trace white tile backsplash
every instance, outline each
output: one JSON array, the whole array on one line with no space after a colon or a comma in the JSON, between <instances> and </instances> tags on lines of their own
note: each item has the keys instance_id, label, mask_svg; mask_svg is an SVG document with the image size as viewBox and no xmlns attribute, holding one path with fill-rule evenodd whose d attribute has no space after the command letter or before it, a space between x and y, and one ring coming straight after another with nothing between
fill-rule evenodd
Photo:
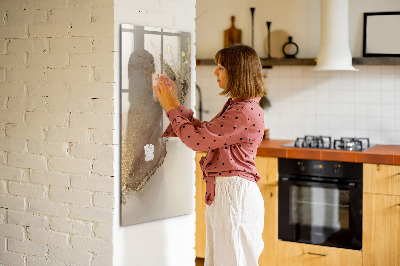
<instances>
[{"instance_id":1,"label":"white tile backsplash","mask_svg":"<svg viewBox=\"0 0 400 266\"><path fill-rule=\"evenodd\" d=\"M383 78L381 82L382 84L382 92L393 91L395 90L395 81L394 76L388 75Z\"/></svg>"},{"instance_id":2,"label":"white tile backsplash","mask_svg":"<svg viewBox=\"0 0 400 266\"><path fill-rule=\"evenodd\" d=\"M395 106L393 105L387 104L383 104L382 107L382 118L389 118L387 117L394 118L395 116Z\"/></svg>"},{"instance_id":3,"label":"white tile backsplash","mask_svg":"<svg viewBox=\"0 0 400 266\"><path fill-rule=\"evenodd\" d=\"M276 139L291 139L308 134L328 135L333 138L348 137L370 137L371 143L390 144L400 144L400 66L375 66L357 65L358 71L339 71L335 72L321 71L313 71L313 66L275 66L271 69L263 70L267 77L265 81L271 106L268 110L264 110L266 128L270 128L270 137ZM210 114L203 114L203 120L209 120L220 111L227 98L218 94L220 90L213 74L215 66L198 66L196 80L202 91L203 99L203 109L208 110Z\"/></svg>"},{"instance_id":4,"label":"white tile backsplash","mask_svg":"<svg viewBox=\"0 0 400 266\"><path fill-rule=\"evenodd\" d=\"M380 77L379 77L375 75L370 75L372 76L368 76L367 87L368 91L377 91L377 92L381 91L381 81Z\"/></svg>"},{"instance_id":5,"label":"white tile backsplash","mask_svg":"<svg viewBox=\"0 0 400 266\"><path fill-rule=\"evenodd\" d=\"M353 88L344 89L342 90L341 99L341 103L345 103L349 104L354 105L355 98L354 83L353 84Z\"/></svg>"},{"instance_id":6,"label":"white tile backsplash","mask_svg":"<svg viewBox=\"0 0 400 266\"><path fill-rule=\"evenodd\" d=\"M389 79L394 79L395 70L395 66L381 66L381 73L382 77L386 79L386 78Z\"/></svg>"},{"instance_id":7,"label":"white tile backsplash","mask_svg":"<svg viewBox=\"0 0 400 266\"><path fill-rule=\"evenodd\" d=\"M396 126L395 130L397 131L396 136L396 137L398 140L400 136L399 132L400 134L400 117L398 116L397 115L395 122L395 126Z\"/></svg>"},{"instance_id":8,"label":"white tile backsplash","mask_svg":"<svg viewBox=\"0 0 400 266\"><path fill-rule=\"evenodd\" d=\"M395 66L394 71L394 78L400 79L400 66Z\"/></svg>"},{"instance_id":9,"label":"white tile backsplash","mask_svg":"<svg viewBox=\"0 0 400 266\"><path fill-rule=\"evenodd\" d=\"M382 130L383 132L390 131L395 131L396 127L394 122L393 121L393 117L383 117L382 120Z\"/></svg>"},{"instance_id":10,"label":"white tile backsplash","mask_svg":"<svg viewBox=\"0 0 400 266\"><path fill-rule=\"evenodd\" d=\"M378 104L370 104L368 105L368 109L367 116L370 118L380 118L382 115L382 106Z\"/></svg>"},{"instance_id":11,"label":"white tile backsplash","mask_svg":"<svg viewBox=\"0 0 400 266\"><path fill-rule=\"evenodd\" d=\"M317 88L316 95L316 102L319 103L323 104L324 103L328 103L329 101L329 90L324 88Z\"/></svg>"},{"instance_id":12,"label":"white tile backsplash","mask_svg":"<svg viewBox=\"0 0 400 266\"><path fill-rule=\"evenodd\" d=\"M366 117L355 117L355 132L362 132L362 135L365 135L365 132L367 132L368 126L368 118ZM359 134L354 134L357 136L359 136Z\"/></svg>"},{"instance_id":13,"label":"white tile backsplash","mask_svg":"<svg viewBox=\"0 0 400 266\"><path fill-rule=\"evenodd\" d=\"M389 91L382 91L382 95L381 102L383 105L386 104L394 104L395 102L395 91L393 90Z\"/></svg>"},{"instance_id":14,"label":"white tile backsplash","mask_svg":"<svg viewBox=\"0 0 400 266\"><path fill-rule=\"evenodd\" d=\"M340 108L341 112L340 114L344 117L346 118L349 117L353 119L354 119L355 112L355 108L354 104L350 103L342 103L339 108Z\"/></svg>"},{"instance_id":15,"label":"white tile backsplash","mask_svg":"<svg viewBox=\"0 0 400 266\"><path fill-rule=\"evenodd\" d=\"M381 104L381 91L367 91L368 99L368 104Z\"/></svg>"}]
</instances>

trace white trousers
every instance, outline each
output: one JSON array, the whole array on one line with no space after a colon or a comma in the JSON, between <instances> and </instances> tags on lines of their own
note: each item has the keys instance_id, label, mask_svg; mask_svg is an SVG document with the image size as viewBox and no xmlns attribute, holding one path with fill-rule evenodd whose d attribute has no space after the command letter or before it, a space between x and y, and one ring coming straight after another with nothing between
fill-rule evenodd
<instances>
[{"instance_id":1,"label":"white trousers","mask_svg":"<svg viewBox=\"0 0 400 266\"><path fill-rule=\"evenodd\" d=\"M215 177L215 197L213 202L210 206L206 205L205 221L206 219L206 243L205 266L258 266L258 259L264 247L262 236L264 225L264 201L258 186L256 183L237 176L231 177Z\"/></svg>"}]
</instances>

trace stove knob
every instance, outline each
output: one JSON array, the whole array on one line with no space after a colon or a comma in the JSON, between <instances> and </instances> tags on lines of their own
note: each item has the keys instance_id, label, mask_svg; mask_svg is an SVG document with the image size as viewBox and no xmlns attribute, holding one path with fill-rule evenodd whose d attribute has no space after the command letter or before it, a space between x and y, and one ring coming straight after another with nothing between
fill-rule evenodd
<instances>
[{"instance_id":1,"label":"stove knob","mask_svg":"<svg viewBox=\"0 0 400 266\"><path fill-rule=\"evenodd\" d=\"M335 165L334 169L333 173L334 171L334 174L338 174L340 170L341 165L339 164L337 165Z\"/></svg>"},{"instance_id":2,"label":"stove knob","mask_svg":"<svg viewBox=\"0 0 400 266\"><path fill-rule=\"evenodd\" d=\"M304 163L299 161L298 163L299 169L300 171L304 171L305 169L305 165L303 164Z\"/></svg>"}]
</instances>

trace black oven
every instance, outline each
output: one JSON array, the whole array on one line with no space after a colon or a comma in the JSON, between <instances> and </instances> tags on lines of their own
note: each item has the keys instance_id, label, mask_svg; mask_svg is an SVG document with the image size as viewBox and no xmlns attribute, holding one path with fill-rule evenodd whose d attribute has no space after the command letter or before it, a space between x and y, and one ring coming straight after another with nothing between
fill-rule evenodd
<instances>
[{"instance_id":1,"label":"black oven","mask_svg":"<svg viewBox=\"0 0 400 266\"><path fill-rule=\"evenodd\" d=\"M279 180L278 209L278 238L282 240L328 246L360 250L362 246L362 179L363 171L362 164L342 162L309 160L287 159L279 158L278 163Z\"/></svg>"}]
</instances>

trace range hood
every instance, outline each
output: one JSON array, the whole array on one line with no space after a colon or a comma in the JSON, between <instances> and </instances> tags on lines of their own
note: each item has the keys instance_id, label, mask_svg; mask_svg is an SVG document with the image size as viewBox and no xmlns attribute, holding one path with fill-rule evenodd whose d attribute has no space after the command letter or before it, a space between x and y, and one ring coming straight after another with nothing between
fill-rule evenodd
<instances>
[{"instance_id":1,"label":"range hood","mask_svg":"<svg viewBox=\"0 0 400 266\"><path fill-rule=\"evenodd\" d=\"M319 71L342 70L359 71L352 66L352 57L349 46L349 15L348 0L321 0L321 31L320 46L317 60L317 64L314 70Z\"/></svg>"}]
</instances>

